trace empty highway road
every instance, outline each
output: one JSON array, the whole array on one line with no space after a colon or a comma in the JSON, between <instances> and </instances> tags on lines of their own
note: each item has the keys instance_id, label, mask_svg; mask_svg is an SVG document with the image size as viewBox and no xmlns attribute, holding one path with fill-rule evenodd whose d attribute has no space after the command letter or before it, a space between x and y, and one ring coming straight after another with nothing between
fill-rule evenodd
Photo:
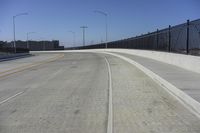
<instances>
[{"instance_id":1,"label":"empty highway road","mask_svg":"<svg viewBox=\"0 0 200 133\"><path fill-rule=\"evenodd\" d=\"M113 56L101 53L80 53L46 53L44 54L40 53L31 57L4 62L0 62L0 133L112 133L200 133L200 119L192 113L164 89L136 67L123 60Z\"/></svg>"}]
</instances>

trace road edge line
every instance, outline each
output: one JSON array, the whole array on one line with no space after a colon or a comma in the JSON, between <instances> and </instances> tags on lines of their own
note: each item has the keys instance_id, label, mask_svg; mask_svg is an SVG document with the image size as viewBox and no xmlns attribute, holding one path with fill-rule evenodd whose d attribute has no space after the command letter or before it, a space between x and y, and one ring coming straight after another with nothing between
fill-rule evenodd
<instances>
[{"instance_id":1,"label":"road edge line","mask_svg":"<svg viewBox=\"0 0 200 133\"><path fill-rule=\"evenodd\" d=\"M0 106L1 105L10 100L11 99L12 99L18 96L19 95L20 95L25 92L23 91L21 92L20 92L12 96L11 96L4 100L0 102Z\"/></svg>"},{"instance_id":2,"label":"road edge line","mask_svg":"<svg viewBox=\"0 0 200 133\"><path fill-rule=\"evenodd\" d=\"M112 133L113 131L113 106L112 97L113 99L112 94L112 85L111 70L110 65L108 60L105 56L105 60L107 65L108 70L109 82L109 89L108 93L109 91L108 100L109 98L108 105L108 116L107 129L107 133Z\"/></svg>"}]
</instances>

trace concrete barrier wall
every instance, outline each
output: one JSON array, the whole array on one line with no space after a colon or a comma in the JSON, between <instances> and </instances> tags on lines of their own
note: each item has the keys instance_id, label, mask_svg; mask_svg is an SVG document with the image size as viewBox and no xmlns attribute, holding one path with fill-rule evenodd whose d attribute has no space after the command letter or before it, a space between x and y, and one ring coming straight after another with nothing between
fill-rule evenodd
<instances>
[{"instance_id":1,"label":"concrete barrier wall","mask_svg":"<svg viewBox=\"0 0 200 133\"><path fill-rule=\"evenodd\" d=\"M20 58L31 56L31 54L27 53L19 53L15 54L10 54L4 55L0 55L0 62L4 61L11 60L15 59Z\"/></svg>"},{"instance_id":2,"label":"concrete barrier wall","mask_svg":"<svg viewBox=\"0 0 200 133\"><path fill-rule=\"evenodd\" d=\"M144 57L152 59L166 63L174 65L194 72L200 73L200 57L198 56L186 55L173 53L161 52L156 51L140 50L136 50L118 49L108 49L105 51L112 52L116 52L128 54Z\"/></svg>"},{"instance_id":3,"label":"concrete barrier wall","mask_svg":"<svg viewBox=\"0 0 200 133\"><path fill-rule=\"evenodd\" d=\"M172 53L164 52L152 51L146 50L142 50L124 49L90 49L88 50L73 50L55 51L46 51L49 52L55 52L53 53L62 52L104 52L102 51L111 52L115 52L129 54L144 57L152 59L166 63L180 67L194 72L200 73L200 57L198 56L187 55L181 54ZM39 53L42 51L34 51L36 52L31 52L34 53Z\"/></svg>"}]
</instances>

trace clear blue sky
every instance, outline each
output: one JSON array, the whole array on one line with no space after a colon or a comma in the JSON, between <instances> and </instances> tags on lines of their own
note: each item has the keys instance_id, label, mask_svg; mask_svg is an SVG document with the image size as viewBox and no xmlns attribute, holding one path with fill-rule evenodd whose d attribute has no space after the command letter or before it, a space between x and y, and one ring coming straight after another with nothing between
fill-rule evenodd
<instances>
[{"instance_id":1,"label":"clear blue sky","mask_svg":"<svg viewBox=\"0 0 200 133\"><path fill-rule=\"evenodd\" d=\"M188 19L192 20L200 18L200 0L0 0L0 40L5 40L9 41L13 40L12 16L24 12L28 12L29 16L21 16L16 19L16 40L26 40L26 32L38 32L31 35L31 40L37 40L44 39L49 40L56 39L60 40L61 44L65 44L65 46L70 46L73 42L72 34L67 31L71 30L76 32L76 41L80 46L82 42L82 31L80 28L81 25L86 25L89 27L86 31L86 42L90 44L92 42L97 43L105 39L105 25L104 16L94 13L93 10L101 10L106 12L109 14L108 18L109 38L108 36L109 41L130 37L144 33L167 27L169 24L174 25L182 23Z\"/></svg>"}]
</instances>

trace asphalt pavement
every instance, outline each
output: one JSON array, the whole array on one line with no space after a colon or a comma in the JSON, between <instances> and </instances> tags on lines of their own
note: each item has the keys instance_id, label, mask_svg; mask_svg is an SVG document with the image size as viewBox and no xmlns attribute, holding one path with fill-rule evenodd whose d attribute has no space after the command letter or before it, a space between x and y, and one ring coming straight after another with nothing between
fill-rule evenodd
<instances>
[{"instance_id":1,"label":"asphalt pavement","mask_svg":"<svg viewBox=\"0 0 200 133\"><path fill-rule=\"evenodd\" d=\"M110 119L113 133L188 133L200 133L200 119L193 114L187 109L175 98L169 94L160 86L144 73L134 66L116 57L109 55L97 53L70 53L50 54L38 54L33 57L18 59L18 61L9 61L0 63L0 130L1 133L106 133L108 122ZM109 112L112 112L112 117L109 117ZM5 75L4 71L10 73ZM112 95L109 94L111 88Z\"/></svg>"}]
</instances>

